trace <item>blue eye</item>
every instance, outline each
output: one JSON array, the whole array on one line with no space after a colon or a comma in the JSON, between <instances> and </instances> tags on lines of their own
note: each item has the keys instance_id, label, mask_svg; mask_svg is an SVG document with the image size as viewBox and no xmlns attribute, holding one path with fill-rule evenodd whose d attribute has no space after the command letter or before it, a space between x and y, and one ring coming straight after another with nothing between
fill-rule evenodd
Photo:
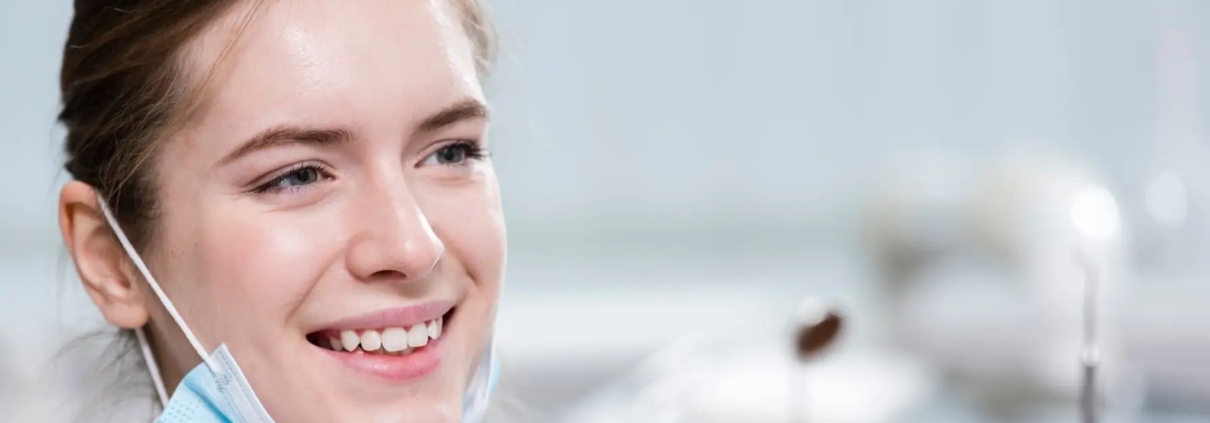
<instances>
[{"instance_id":1,"label":"blue eye","mask_svg":"<svg viewBox=\"0 0 1210 423\"><path fill-rule=\"evenodd\" d=\"M467 153L465 148L455 148L458 147L464 147L462 146L449 146L441 149L435 153L438 163L443 164L450 164L459 163L465 160Z\"/></svg>"},{"instance_id":2,"label":"blue eye","mask_svg":"<svg viewBox=\"0 0 1210 423\"><path fill-rule=\"evenodd\" d=\"M439 149L426 158L421 164L424 165L462 165L471 160L481 159L486 156L485 151L475 143L468 141L460 141L443 147Z\"/></svg>"},{"instance_id":3,"label":"blue eye","mask_svg":"<svg viewBox=\"0 0 1210 423\"><path fill-rule=\"evenodd\" d=\"M309 185L319 180L319 170L313 167L309 167L296 170L288 174L281 177L277 185L280 187L288 187Z\"/></svg>"},{"instance_id":4,"label":"blue eye","mask_svg":"<svg viewBox=\"0 0 1210 423\"><path fill-rule=\"evenodd\" d=\"M273 192L304 187L317 183L325 177L323 168L316 164L300 164L288 170L266 183L256 188L256 192L260 193L269 192Z\"/></svg>"}]
</instances>

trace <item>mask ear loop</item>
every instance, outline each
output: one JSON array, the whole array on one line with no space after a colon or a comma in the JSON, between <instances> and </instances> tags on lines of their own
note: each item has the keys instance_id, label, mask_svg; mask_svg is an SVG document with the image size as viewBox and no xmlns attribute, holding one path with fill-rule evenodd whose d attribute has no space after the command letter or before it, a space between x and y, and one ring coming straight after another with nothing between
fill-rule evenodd
<instances>
[{"instance_id":1,"label":"mask ear loop","mask_svg":"<svg viewBox=\"0 0 1210 423\"><path fill-rule=\"evenodd\" d=\"M153 355L148 342L145 332L142 327L138 327L135 331L140 347L142 355L151 375L161 406L166 407L168 402L168 396L160 372L158 368L158 364Z\"/></svg>"},{"instance_id":2,"label":"mask ear loop","mask_svg":"<svg viewBox=\"0 0 1210 423\"><path fill-rule=\"evenodd\" d=\"M496 352L496 345L494 337L490 342L484 358L480 362L467 393L464 397L464 402L467 406L464 410L463 423L477 423L481 421L486 413L492 395L496 389L499 378L500 366Z\"/></svg>"},{"instance_id":3,"label":"mask ear loop","mask_svg":"<svg viewBox=\"0 0 1210 423\"><path fill-rule=\"evenodd\" d=\"M211 370L217 374L222 373L220 367L212 361L203 346L186 324L173 304L164 292L122 230L102 197L97 193L97 200L107 222L117 237L123 248L146 280L166 310L180 328L193 348ZM166 406L167 402L167 395L157 366L142 328L136 330L144 358L148 365L162 403Z\"/></svg>"}]
</instances>

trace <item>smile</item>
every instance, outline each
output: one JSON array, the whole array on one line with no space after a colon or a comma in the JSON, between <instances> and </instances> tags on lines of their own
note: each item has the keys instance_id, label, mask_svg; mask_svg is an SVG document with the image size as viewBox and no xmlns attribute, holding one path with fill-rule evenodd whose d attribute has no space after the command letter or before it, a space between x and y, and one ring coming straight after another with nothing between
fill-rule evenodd
<instances>
[{"instance_id":1,"label":"smile","mask_svg":"<svg viewBox=\"0 0 1210 423\"><path fill-rule=\"evenodd\" d=\"M396 356L408 355L428 345L430 341L435 341L440 339L443 327L444 316L436 319L406 327L391 327L375 329L355 330L325 331L313 335L312 343L320 347L339 352L381 354Z\"/></svg>"},{"instance_id":2,"label":"smile","mask_svg":"<svg viewBox=\"0 0 1210 423\"><path fill-rule=\"evenodd\" d=\"M441 366L443 337L448 337L447 324L451 322L454 311L453 302L433 302L410 307L384 310L332 323L325 328L308 334L307 339L319 352L338 361L346 367L358 372L394 381L404 381L422 378Z\"/></svg>"}]
</instances>

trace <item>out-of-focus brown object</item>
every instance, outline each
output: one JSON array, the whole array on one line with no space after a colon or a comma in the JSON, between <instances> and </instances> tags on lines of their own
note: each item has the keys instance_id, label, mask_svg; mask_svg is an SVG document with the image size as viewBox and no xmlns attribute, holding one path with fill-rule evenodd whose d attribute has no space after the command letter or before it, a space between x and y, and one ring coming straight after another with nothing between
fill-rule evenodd
<instances>
[{"instance_id":1,"label":"out-of-focus brown object","mask_svg":"<svg viewBox=\"0 0 1210 423\"><path fill-rule=\"evenodd\" d=\"M804 303L800 310L795 337L795 354L798 360L805 361L817 356L833 344L843 327L843 317L835 308L820 301L811 299Z\"/></svg>"}]
</instances>

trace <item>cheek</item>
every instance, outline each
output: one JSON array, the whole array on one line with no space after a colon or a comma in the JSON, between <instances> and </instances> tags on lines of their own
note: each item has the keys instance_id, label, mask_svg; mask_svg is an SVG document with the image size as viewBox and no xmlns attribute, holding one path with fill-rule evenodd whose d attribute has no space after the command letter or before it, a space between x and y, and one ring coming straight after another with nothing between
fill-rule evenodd
<instances>
[{"instance_id":1,"label":"cheek","mask_svg":"<svg viewBox=\"0 0 1210 423\"><path fill-rule=\"evenodd\" d=\"M202 220L195 237L199 271L207 279L201 284L210 288L209 297L222 306L225 316L256 317L256 321L276 323L271 327L282 327L289 319L290 313L304 297L323 270L325 262L331 261L322 252L322 234L318 233L323 226L283 220L274 215L216 210L212 218ZM263 329L271 325L257 325Z\"/></svg>"},{"instance_id":2,"label":"cheek","mask_svg":"<svg viewBox=\"0 0 1210 423\"><path fill-rule=\"evenodd\" d=\"M463 334L462 342L467 342L462 361L472 368L467 370L469 376L479 361L479 354L483 351L493 334L492 327L503 282L506 257L506 232L497 190L493 181L489 186L463 190L438 196L427 196L422 198L422 206L435 232L445 245L447 260L456 261L457 265L447 267L464 270L469 281L466 301L460 304L459 319L463 319L459 326L470 330Z\"/></svg>"},{"instance_id":3,"label":"cheek","mask_svg":"<svg viewBox=\"0 0 1210 423\"><path fill-rule=\"evenodd\" d=\"M446 247L446 254L457 259L467 272L478 288L492 292L497 291L502 280L506 256L506 230L494 175L479 186L467 188L452 194L426 196L420 200L430 223Z\"/></svg>"}]
</instances>

